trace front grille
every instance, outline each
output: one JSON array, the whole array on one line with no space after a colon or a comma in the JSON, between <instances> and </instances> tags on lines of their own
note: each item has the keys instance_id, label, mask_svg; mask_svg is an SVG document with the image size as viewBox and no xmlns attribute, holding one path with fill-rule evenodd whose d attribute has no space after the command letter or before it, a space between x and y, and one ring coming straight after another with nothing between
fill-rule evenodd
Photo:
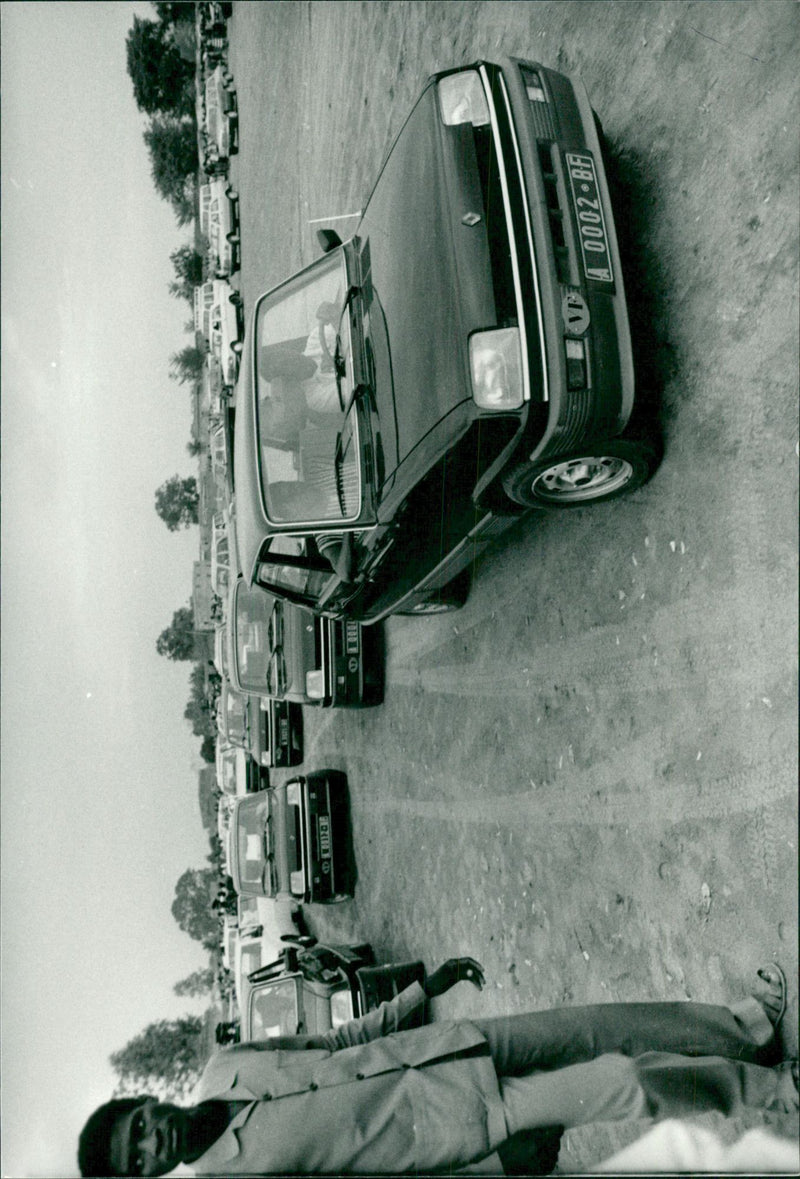
<instances>
[{"instance_id":1,"label":"front grille","mask_svg":"<svg viewBox=\"0 0 800 1179\"><path fill-rule=\"evenodd\" d=\"M516 326L518 322L511 258L511 249L506 221L495 145L490 126L474 127L475 148L484 206L497 320L498 327Z\"/></svg>"},{"instance_id":2,"label":"front grille","mask_svg":"<svg viewBox=\"0 0 800 1179\"><path fill-rule=\"evenodd\" d=\"M533 97L534 92L547 99L547 93L541 73L536 70L529 70L528 66L520 66L520 71L525 88L528 92L528 104L530 121L537 139L556 139L556 134L553 113L547 100L541 101Z\"/></svg>"},{"instance_id":3,"label":"front grille","mask_svg":"<svg viewBox=\"0 0 800 1179\"><path fill-rule=\"evenodd\" d=\"M489 157L492 167L490 179L500 188L500 175L505 179L507 202L501 202L502 189L496 196L496 204L504 219L508 218L507 233L511 258L511 242L515 242L516 252L513 260L516 265L519 285L517 314L523 315L528 357L528 372L531 396L535 399L547 398L546 381L544 370L541 316L526 187L517 145L517 139L501 70L486 66L481 71L490 89L493 137Z\"/></svg>"},{"instance_id":4,"label":"front grille","mask_svg":"<svg viewBox=\"0 0 800 1179\"><path fill-rule=\"evenodd\" d=\"M551 144L540 141L537 146L545 193L545 199L558 279L561 284L570 283L570 271L569 254L564 229L564 213L561 207L556 173Z\"/></svg>"},{"instance_id":5,"label":"front grille","mask_svg":"<svg viewBox=\"0 0 800 1179\"><path fill-rule=\"evenodd\" d=\"M558 423L550 439L539 457L545 457L551 454L562 453L571 449L587 436L590 431L594 397L590 389L573 391L563 397Z\"/></svg>"}]
</instances>

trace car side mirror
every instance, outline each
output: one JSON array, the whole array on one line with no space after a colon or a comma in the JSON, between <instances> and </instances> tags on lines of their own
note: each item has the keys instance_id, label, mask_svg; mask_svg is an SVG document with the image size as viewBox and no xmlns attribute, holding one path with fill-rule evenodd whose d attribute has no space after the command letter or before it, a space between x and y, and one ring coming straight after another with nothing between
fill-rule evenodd
<instances>
[{"instance_id":1,"label":"car side mirror","mask_svg":"<svg viewBox=\"0 0 800 1179\"><path fill-rule=\"evenodd\" d=\"M282 934L280 938L281 941L290 945L305 949L311 948L317 944L317 939L311 936L305 935Z\"/></svg>"},{"instance_id":2,"label":"car side mirror","mask_svg":"<svg viewBox=\"0 0 800 1179\"><path fill-rule=\"evenodd\" d=\"M352 538L350 533L346 533L343 537L338 537L332 534L322 534L315 537L319 551L329 562L333 571L344 584L351 584L355 569Z\"/></svg>"},{"instance_id":3,"label":"car side mirror","mask_svg":"<svg viewBox=\"0 0 800 1179\"><path fill-rule=\"evenodd\" d=\"M341 239L334 229L327 228L318 229L316 234L318 242L324 253L330 252L337 247L341 245Z\"/></svg>"}]
</instances>

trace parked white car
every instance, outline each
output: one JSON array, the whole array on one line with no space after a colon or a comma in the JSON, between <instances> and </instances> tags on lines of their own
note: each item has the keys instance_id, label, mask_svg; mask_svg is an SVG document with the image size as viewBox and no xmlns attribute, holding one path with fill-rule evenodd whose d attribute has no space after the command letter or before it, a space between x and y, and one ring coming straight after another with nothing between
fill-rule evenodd
<instances>
[{"instance_id":1,"label":"parked white car","mask_svg":"<svg viewBox=\"0 0 800 1179\"><path fill-rule=\"evenodd\" d=\"M215 172L226 168L229 157L238 151L238 109L236 92L233 86L233 78L225 65L221 63L207 77L205 85L205 106L204 113L207 144L207 170Z\"/></svg>"},{"instance_id":2,"label":"parked white car","mask_svg":"<svg viewBox=\"0 0 800 1179\"><path fill-rule=\"evenodd\" d=\"M242 350L243 316L241 295L225 279L212 279L194 289L194 325L197 332L203 335L210 351L220 361L223 385L232 388L235 384Z\"/></svg>"},{"instance_id":3,"label":"parked white car","mask_svg":"<svg viewBox=\"0 0 800 1179\"><path fill-rule=\"evenodd\" d=\"M227 745L221 740L217 742L216 757L216 768L217 784L226 799L242 798L252 793L269 788L270 782L268 769L257 764L247 751L240 747ZM220 836L224 846L225 840Z\"/></svg>"},{"instance_id":4,"label":"parked white car","mask_svg":"<svg viewBox=\"0 0 800 1179\"><path fill-rule=\"evenodd\" d=\"M211 265L215 277L224 278L238 270L241 263L241 247L239 229L239 196L224 179L218 178L200 186L199 197L200 214L199 219L201 233L208 239Z\"/></svg>"},{"instance_id":5,"label":"parked white car","mask_svg":"<svg viewBox=\"0 0 800 1179\"><path fill-rule=\"evenodd\" d=\"M235 532L229 514L223 511L214 515L212 522L211 553L211 582L215 593L221 598L226 599L232 583L238 573L235 545Z\"/></svg>"}]
</instances>

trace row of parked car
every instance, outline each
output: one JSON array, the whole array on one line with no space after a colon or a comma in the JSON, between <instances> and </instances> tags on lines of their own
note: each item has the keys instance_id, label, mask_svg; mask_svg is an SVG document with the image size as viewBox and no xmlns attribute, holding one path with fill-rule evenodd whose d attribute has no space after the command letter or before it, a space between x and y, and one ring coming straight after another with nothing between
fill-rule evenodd
<instances>
[{"instance_id":1,"label":"row of parked car","mask_svg":"<svg viewBox=\"0 0 800 1179\"><path fill-rule=\"evenodd\" d=\"M196 6L196 107L199 153L203 174L198 193L200 234L207 244L207 281L196 287L194 294L194 329L205 341L224 395L230 396L236 381L244 331L244 320L240 294L229 281L241 266L241 248L238 195L228 180L230 157L238 151L238 103L234 80L227 63L227 18L230 14L230 5L201 3Z\"/></svg>"},{"instance_id":2,"label":"row of parked car","mask_svg":"<svg viewBox=\"0 0 800 1179\"><path fill-rule=\"evenodd\" d=\"M195 329L206 340L210 363L217 366L223 391L209 439L215 482L225 489L225 505L212 521L211 580L222 603L222 620L216 627L214 662L222 682L216 705L216 773L219 790L218 833L224 850L225 868L239 896L237 915L226 915L222 934L223 964L233 975L242 1033L246 1038L295 1030L299 1023L322 1030L369 1009L413 977L425 977L421 963L376 967L370 946L319 946L295 924L298 904L335 902L352 894L354 873L349 835L346 775L334 770L312 770L275 784L269 771L297 768L303 760L303 707L362 707L379 704L384 690L380 630L363 634L359 623L326 618L246 584L240 575L235 536L235 501L231 444L235 411L233 395L243 335L241 300L229 280L241 267L239 197L227 178L229 156L238 149L238 117L234 81L226 64L219 26L206 22L216 39L214 52L201 54L210 69L198 82L198 119L205 176L199 187L199 228L208 245L208 280L195 290ZM275 931L293 943L276 955Z\"/></svg>"},{"instance_id":3,"label":"row of parked car","mask_svg":"<svg viewBox=\"0 0 800 1179\"><path fill-rule=\"evenodd\" d=\"M220 730L231 741L226 711L235 699L240 734L249 734L251 757L271 767L291 758L293 722L289 706L365 705L365 650L380 621L392 615L434 614L463 605L476 557L530 509L555 512L598 504L638 488L654 473L660 458L659 440L635 406L633 351L600 124L581 82L534 63L506 56L430 77L389 152L353 236L343 242L332 229L318 231L321 257L259 298L250 315L235 389L221 416L229 535L233 559L219 667L224 678ZM336 835L337 775L322 769L236 802L230 819L230 869L240 895L252 886L269 893L285 880L296 899L335 899L338 887L318 891L315 875Z\"/></svg>"}]
</instances>

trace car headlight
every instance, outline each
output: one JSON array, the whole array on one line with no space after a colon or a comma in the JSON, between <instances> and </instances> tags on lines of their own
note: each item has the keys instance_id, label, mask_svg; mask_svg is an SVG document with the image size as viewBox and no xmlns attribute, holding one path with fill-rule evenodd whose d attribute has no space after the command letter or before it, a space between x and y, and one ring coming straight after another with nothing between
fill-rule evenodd
<instances>
[{"instance_id":1,"label":"car headlight","mask_svg":"<svg viewBox=\"0 0 800 1179\"><path fill-rule=\"evenodd\" d=\"M438 82L438 90L442 120L447 125L471 123L475 126L482 126L488 124L490 120L488 107L480 77L474 69L449 75Z\"/></svg>"},{"instance_id":2,"label":"car headlight","mask_svg":"<svg viewBox=\"0 0 800 1179\"><path fill-rule=\"evenodd\" d=\"M320 700L324 698L324 678L322 669L317 669L306 673L306 693L311 699Z\"/></svg>"},{"instance_id":3,"label":"car headlight","mask_svg":"<svg viewBox=\"0 0 800 1179\"><path fill-rule=\"evenodd\" d=\"M301 799L301 784L296 778L287 783L286 794L287 805L300 807Z\"/></svg>"},{"instance_id":4,"label":"car headlight","mask_svg":"<svg viewBox=\"0 0 800 1179\"><path fill-rule=\"evenodd\" d=\"M470 365L474 401L482 408L492 410L506 410L519 408L523 402L523 391L520 336L517 328L506 328L472 334L469 343Z\"/></svg>"},{"instance_id":5,"label":"car headlight","mask_svg":"<svg viewBox=\"0 0 800 1179\"><path fill-rule=\"evenodd\" d=\"M349 988L344 988L341 990L337 991L332 994L330 999L331 1017L331 1023L333 1028L338 1027L348 1022L354 1018L352 998Z\"/></svg>"}]
</instances>

